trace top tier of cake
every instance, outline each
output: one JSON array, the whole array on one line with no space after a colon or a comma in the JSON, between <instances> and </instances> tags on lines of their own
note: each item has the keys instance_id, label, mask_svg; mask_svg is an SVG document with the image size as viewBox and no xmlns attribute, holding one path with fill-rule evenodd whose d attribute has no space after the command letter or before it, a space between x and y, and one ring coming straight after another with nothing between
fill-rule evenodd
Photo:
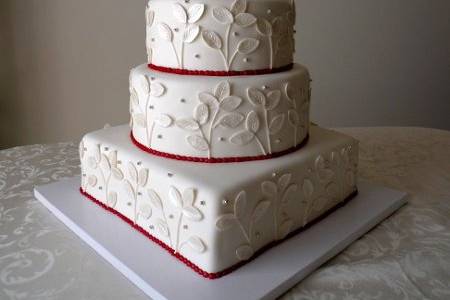
<instances>
[{"instance_id":1,"label":"top tier of cake","mask_svg":"<svg viewBox=\"0 0 450 300\"><path fill-rule=\"evenodd\" d=\"M146 9L147 31L147 49L149 62L155 69L164 70L185 70L194 71L208 75L209 71L223 72L231 72L266 73L273 69L281 70L289 67L293 63L294 43L295 6L293 0L172 0L150 0Z\"/></svg>"}]
</instances>

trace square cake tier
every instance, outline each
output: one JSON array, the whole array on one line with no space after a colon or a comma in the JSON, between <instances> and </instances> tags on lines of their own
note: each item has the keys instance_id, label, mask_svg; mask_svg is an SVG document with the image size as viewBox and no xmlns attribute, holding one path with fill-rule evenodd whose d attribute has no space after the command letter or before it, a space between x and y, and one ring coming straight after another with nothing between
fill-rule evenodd
<instances>
[{"instance_id":1,"label":"square cake tier","mask_svg":"<svg viewBox=\"0 0 450 300\"><path fill-rule=\"evenodd\" d=\"M80 144L82 175L81 191L88 198L120 217L201 275L212 279L225 275L265 250L300 230L356 193L356 178L358 155L358 143L353 138L312 125L309 139L306 145L296 152L277 158L254 162L209 164L172 160L148 154L135 146L130 139L130 127L125 125L101 130L87 134Z\"/></svg>"}]
</instances>

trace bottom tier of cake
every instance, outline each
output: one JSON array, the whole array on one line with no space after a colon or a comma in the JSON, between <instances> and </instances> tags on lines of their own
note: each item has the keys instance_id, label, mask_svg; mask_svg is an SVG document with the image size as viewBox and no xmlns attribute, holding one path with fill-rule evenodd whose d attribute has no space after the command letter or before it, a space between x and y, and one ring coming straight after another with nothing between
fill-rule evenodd
<instances>
[{"instance_id":1,"label":"bottom tier of cake","mask_svg":"<svg viewBox=\"0 0 450 300\"><path fill-rule=\"evenodd\" d=\"M308 143L298 151L278 158L255 162L220 164L205 164L174 160L153 156L137 148L130 139L130 130L128 126L118 126L86 134L80 145L82 176L81 191L88 198L120 217L201 275L211 279L223 276L254 257L262 251L288 237L347 199L356 192L356 176L358 156L358 145L356 140L339 133L312 126Z\"/></svg>"}]
</instances>

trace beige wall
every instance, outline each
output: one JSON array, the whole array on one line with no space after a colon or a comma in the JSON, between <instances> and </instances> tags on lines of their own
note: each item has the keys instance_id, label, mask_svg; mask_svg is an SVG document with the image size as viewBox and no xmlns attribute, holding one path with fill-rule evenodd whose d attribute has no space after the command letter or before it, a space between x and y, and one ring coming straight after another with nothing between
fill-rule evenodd
<instances>
[{"instance_id":1,"label":"beige wall","mask_svg":"<svg viewBox=\"0 0 450 300\"><path fill-rule=\"evenodd\" d=\"M106 123L118 124L128 122L128 73L130 68L145 61L143 9L146 1L97 0L0 0L0 148L19 144L42 143L78 139L85 132L101 127ZM313 119L322 124L329 126L410 125L450 128L450 0L405 0L401 1L383 0L310 1L300 0L298 4L299 13L298 32L298 60L310 67L313 78Z\"/></svg>"}]
</instances>

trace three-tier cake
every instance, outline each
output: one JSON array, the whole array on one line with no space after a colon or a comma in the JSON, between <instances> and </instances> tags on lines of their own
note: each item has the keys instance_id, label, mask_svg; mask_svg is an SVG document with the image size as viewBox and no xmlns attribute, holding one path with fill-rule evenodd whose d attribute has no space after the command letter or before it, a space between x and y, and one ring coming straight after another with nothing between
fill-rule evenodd
<instances>
[{"instance_id":1,"label":"three-tier cake","mask_svg":"<svg viewBox=\"0 0 450 300\"><path fill-rule=\"evenodd\" d=\"M148 63L132 69L130 77L130 103L131 125L109 128L87 134L80 145L82 175L81 192L95 202L118 216L200 274L212 279L225 275L263 251L297 232L356 193L356 178L358 146L354 139L310 124L309 111L311 94L309 73L305 67L293 63L294 44L295 6L293 0L150 0L146 9Z\"/></svg>"}]
</instances>

